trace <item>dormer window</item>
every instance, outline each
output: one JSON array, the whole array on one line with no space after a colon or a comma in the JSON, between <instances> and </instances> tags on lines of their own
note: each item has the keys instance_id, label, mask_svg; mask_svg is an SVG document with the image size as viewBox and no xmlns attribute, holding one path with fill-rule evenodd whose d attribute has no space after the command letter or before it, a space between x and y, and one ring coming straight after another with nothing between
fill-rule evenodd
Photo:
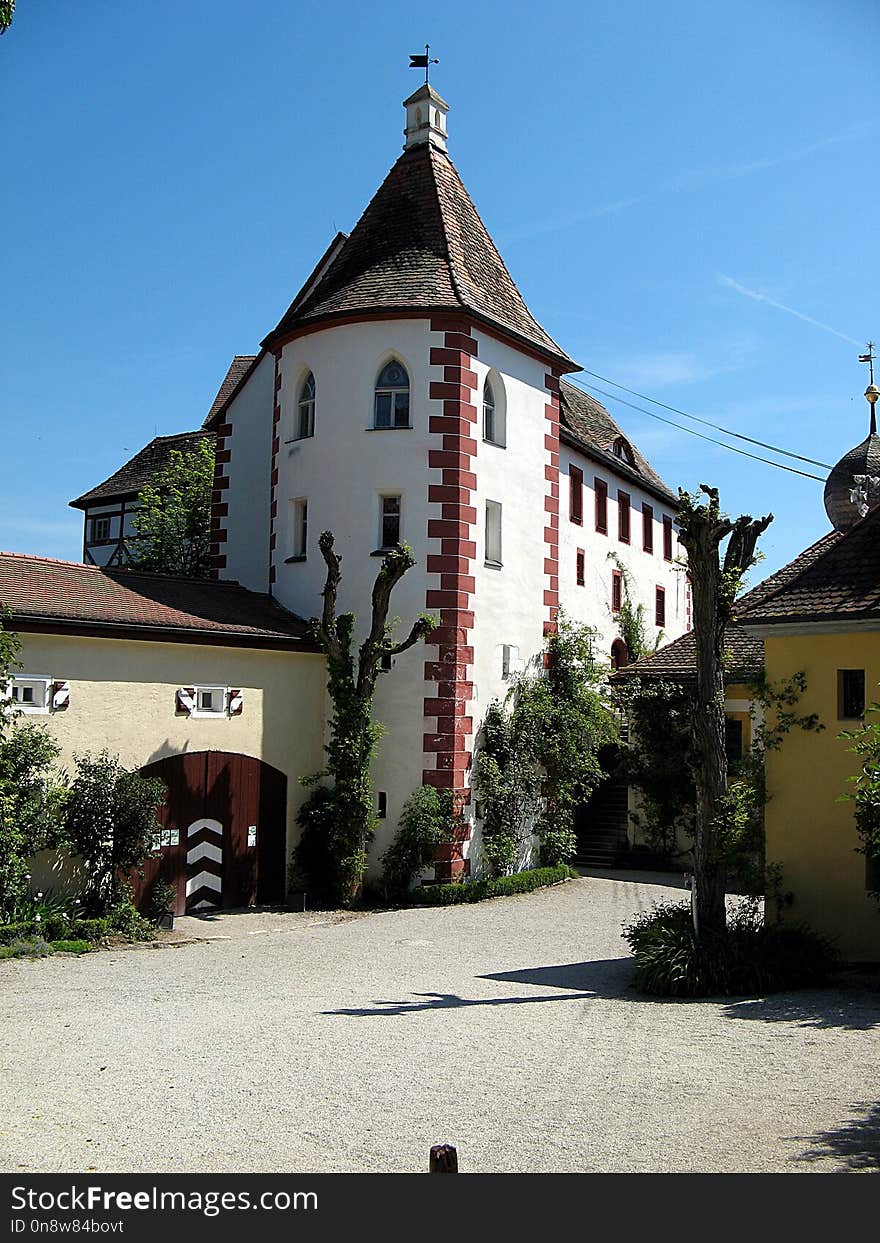
<instances>
[{"instance_id":1,"label":"dormer window","mask_svg":"<svg viewBox=\"0 0 880 1243\"><path fill-rule=\"evenodd\" d=\"M303 439L313 437L315 424L315 382L313 374L309 372L300 389L297 410L297 420L294 439Z\"/></svg>"},{"instance_id":2,"label":"dormer window","mask_svg":"<svg viewBox=\"0 0 880 1243\"><path fill-rule=\"evenodd\" d=\"M622 435L615 440L612 447L614 456L621 460L631 467L635 467L635 460L632 448Z\"/></svg>"},{"instance_id":3,"label":"dormer window","mask_svg":"<svg viewBox=\"0 0 880 1243\"><path fill-rule=\"evenodd\" d=\"M374 406L374 427L378 429L405 428L410 427L410 386L408 372L399 362L392 360L382 369L376 384Z\"/></svg>"},{"instance_id":4,"label":"dormer window","mask_svg":"<svg viewBox=\"0 0 880 1243\"><path fill-rule=\"evenodd\" d=\"M483 440L500 447L506 447L505 422L503 412L496 400L495 390L488 377L483 386Z\"/></svg>"}]
</instances>

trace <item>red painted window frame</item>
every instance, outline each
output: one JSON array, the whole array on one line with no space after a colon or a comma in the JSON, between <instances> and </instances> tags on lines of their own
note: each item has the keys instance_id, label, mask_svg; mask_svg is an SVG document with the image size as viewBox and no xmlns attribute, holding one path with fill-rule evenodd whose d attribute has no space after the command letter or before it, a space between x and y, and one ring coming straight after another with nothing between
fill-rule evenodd
<instances>
[{"instance_id":1,"label":"red painted window frame","mask_svg":"<svg viewBox=\"0 0 880 1243\"><path fill-rule=\"evenodd\" d=\"M621 611L623 598L623 576L621 570L612 570L612 577L611 600L611 609L612 613L618 613Z\"/></svg>"},{"instance_id":2,"label":"red painted window frame","mask_svg":"<svg viewBox=\"0 0 880 1243\"><path fill-rule=\"evenodd\" d=\"M666 625L666 604L665 599L666 593L664 587L658 585L655 589L655 625L662 627Z\"/></svg>"},{"instance_id":3,"label":"red painted window frame","mask_svg":"<svg viewBox=\"0 0 880 1243\"><path fill-rule=\"evenodd\" d=\"M607 502L608 496L608 486L606 482L598 477L594 477L595 511L595 528L597 532L607 535L608 531Z\"/></svg>"},{"instance_id":4,"label":"red painted window frame","mask_svg":"<svg viewBox=\"0 0 880 1243\"><path fill-rule=\"evenodd\" d=\"M663 515L663 554L664 560L672 562L673 558L673 531L672 518L667 515Z\"/></svg>"},{"instance_id":5,"label":"red painted window frame","mask_svg":"<svg viewBox=\"0 0 880 1243\"><path fill-rule=\"evenodd\" d=\"M642 523L643 551L652 554L654 550L653 529L653 518L654 514L653 507L649 504L643 501L642 506Z\"/></svg>"},{"instance_id":6,"label":"red painted window frame","mask_svg":"<svg viewBox=\"0 0 880 1243\"><path fill-rule=\"evenodd\" d=\"M578 548L576 551L576 584L580 586L585 586L585 553L584 549Z\"/></svg>"},{"instance_id":7,"label":"red painted window frame","mask_svg":"<svg viewBox=\"0 0 880 1243\"><path fill-rule=\"evenodd\" d=\"M618 489L617 497L618 503L618 541L629 544L631 540L631 495Z\"/></svg>"},{"instance_id":8,"label":"red painted window frame","mask_svg":"<svg viewBox=\"0 0 880 1243\"><path fill-rule=\"evenodd\" d=\"M579 525L583 525L583 470L573 465L569 465L569 513L570 521Z\"/></svg>"}]
</instances>

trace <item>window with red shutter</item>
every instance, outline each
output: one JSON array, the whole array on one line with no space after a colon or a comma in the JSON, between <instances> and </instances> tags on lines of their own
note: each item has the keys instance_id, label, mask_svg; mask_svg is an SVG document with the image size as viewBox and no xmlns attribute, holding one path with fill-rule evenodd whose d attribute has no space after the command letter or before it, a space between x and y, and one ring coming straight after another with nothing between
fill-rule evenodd
<instances>
[{"instance_id":1,"label":"window with red shutter","mask_svg":"<svg viewBox=\"0 0 880 1243\"><path fill-rule=\"evenodd\" d=\"M585 586L585 554L583 549L577 549L576 558L576 579L577 585Z\"/></svg>"},{"instance_id":2,"label":"window with red shutter","mask_svg":"<svg viewBox=\"0 0 880 1243\"><path fill-rule=\"evenodd\" d=\"M594 481L595 497L595 528L597 532L607 534L608 529L607 516L607 500L608 490L606 482L596 477Z\"/></svg>"},{"instance_id":3,"label":"window with red shutter","mask_svg":"<svg viewBox=\"0 0 880 1243\"><path fill-rule=\"evenodd\" d=\"M622 605L622 573L618 570L612 570L612 595L611 606L612 612L620 612Z\"/></svg>"},{"instance_id":4,"label":"window with red shutter","mask_svg":"<svg viewBox=\"0 0 880 1243\"><path fill-rule=\"evenodd\" d=\"M655 624L660 627L665 626L666 622L665 597L665 588L657 586L656 590L655 601Z\"/></svg>"},{"instance_id":5,"label":"window with red shutter","mask_svg":"<svg viewBox=\"0 0 880 1243\"><path fill-rule=\"evenodd\" d=\"M631 506L629 494L618 490L618 537L621 542L630 543L630 530Z\"/></svg>"},{"instance_id":6,"label":"window with red shutter","mask_svg":"<svg viewBox=\"0 0 880 1243\"><path fill-rule=\"evenodd\" d=\"M570 521L580 525L583 521L583 472L572 464L569 468L570 492Z\"/></svg>"},{"instance_id":7,"label":"window with red shutter","mask_svg":"<svg viewBox=\"0 0 880 1243\"><path fill-rule=\"evenodd\" d=\"M665 515L663 517L663 555L665 560L669 561L673 561L673 533L672 518Z\"/></svg>"},{"instance_id":8,"label":"window with red shutter","mask_svg":"<svg viewBox=\"0 0 880 1243\"><path fill-rule=\"evenodd\" d=\"M643 550L649 553L653 553L653 506L643 502L642 507L643 545Z\"/></svg>"}]
</instances>

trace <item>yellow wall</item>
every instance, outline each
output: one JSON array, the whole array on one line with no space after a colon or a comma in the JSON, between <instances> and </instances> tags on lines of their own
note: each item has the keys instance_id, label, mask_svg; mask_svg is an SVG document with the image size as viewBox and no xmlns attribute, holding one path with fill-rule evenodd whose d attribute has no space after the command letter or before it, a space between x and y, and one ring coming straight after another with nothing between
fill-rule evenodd
<instances>
[{"instance_id":1,"label":"yellow wall","mask_svg":"<svg viewBox=\"0 0 880 1243\"><path fill-rule=\"evenodd\" d=\"M70 683L70 706L64 711L23 716L19 720L46 725L62 747L59 764L72 770L75 753L107 749L129 767L138 767L169 755L187 751L219 750L259 757L288 776L288 847L296 838L295 813L307 793L297 779L321 768L325 698L325 665L321 655L267 650L23 633L20 676L45 676ZM241 716L210 719L176 715L176 689L196 684L219 685L243 690L244 706Z\"/></svg>"},{"instance_id":2,"label":"yellow wall","mask_svg":"<svg viewBox=\"0 0 880 1243\"><path fill-rule=\"evenodd\" d=\"M785 919L805 920L820 932L836 937L843 958L855 961L880 960L880 904L865 893L865 858L855 851L860 842L855 829L852 804L835 800L851 787L845 779L857 770L856 758L836 735L858 723L837 720L837 669L865 668L867 703L880 698L880 632L855 632L844 634L814 634L765 638L766 677L774 683L802 669L808 684L797 710L818 713L826 729L818 734L795 729L785 736L780 750L769 752L765 760L769 800L765 814L767 862L783 866L783 889L794 892L794 905L785 911Z\"/></svg>"}]
</instances>

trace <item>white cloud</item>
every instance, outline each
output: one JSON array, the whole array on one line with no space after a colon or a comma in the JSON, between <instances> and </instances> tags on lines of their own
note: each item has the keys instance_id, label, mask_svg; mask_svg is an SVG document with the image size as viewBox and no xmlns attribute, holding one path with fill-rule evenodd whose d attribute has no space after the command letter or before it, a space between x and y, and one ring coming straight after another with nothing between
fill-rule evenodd
<instances>
[{"instance_id":1,"label":"white cloud","mask_svg":"<svg viewBox=\"0 0 880 1243\"><path fill-rule=\"evenodd\" d=\"M720 285L756 302L763 303L812 325L855 346L861 346L863 343L812 317L771 297L764 293L746 286L727 275L719 273L717 279Z\"/></svg>"}]
</instances>

